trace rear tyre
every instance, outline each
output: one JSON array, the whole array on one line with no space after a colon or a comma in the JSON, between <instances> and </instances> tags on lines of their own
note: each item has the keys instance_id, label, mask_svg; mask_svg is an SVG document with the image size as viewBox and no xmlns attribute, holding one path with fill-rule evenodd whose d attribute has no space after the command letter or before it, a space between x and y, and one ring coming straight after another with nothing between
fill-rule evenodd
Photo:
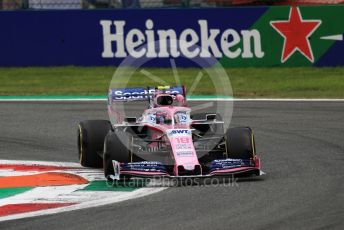
<instances>
[{"instance_id":1,"label":"rear tyre","mask_svg":"<svg viewBox=\"0 0 344 230\"><path fill-rule=\"evenodd\" d=\"M229 158L238 159L250 159L254 158L255 154L255 145L254 136L251 128L247 127L238 127L236 128L232 128L228 129L225 135L225 139L227 152Z\"/></svg>"},{"instance_id":2,"label":"rear tyre","mask_svg":"<svg viewBox=\"0 0 344 230\"><path fill-rule=\"evenodd\" d=\"M126 163L130 162L130 153L132 142L132 138L131 134L128 133L123 131L118 131L116 132L110 131L107 135L104 142L104 151L103 156L104 174L107 179L110 175L114 175L114 170L112 161L114 160L119 162L122 163Z\"/></svg>"},{"instance_id":3,"label":"rear tyre","mask_svg":"<svg viewBox=\"0 0 344 230\"><path fill-rule=\"evenodd\" d=\"M104 140L106 135L111 128L111 123L106 120L87 120L79 123L77 132L78 138L77 140L79 157L80 164L85 167L98 168L102 168L102 160L100 155L103 151Z\"/></svg>"}]
</instances>

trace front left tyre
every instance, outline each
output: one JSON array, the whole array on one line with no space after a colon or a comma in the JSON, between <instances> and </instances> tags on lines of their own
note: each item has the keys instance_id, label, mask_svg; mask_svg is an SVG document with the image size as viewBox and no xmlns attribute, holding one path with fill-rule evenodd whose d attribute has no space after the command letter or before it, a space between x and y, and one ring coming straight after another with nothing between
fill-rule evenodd
<instances>
[{"instance_id":1,"label":"front left tyre","mask_svg":"<svg viewBox=\"0 0 344 230\"><path fill-rule=\"evenodd\" d=\"M103 162L101 156L103 152L104 140L107 134L111 129L111 123L106 120L87 120L79 123L78 126L77 135L78 153L80 164L85 167L97 168L101 168L103 166Z\"/></svg>"}]
</instances>

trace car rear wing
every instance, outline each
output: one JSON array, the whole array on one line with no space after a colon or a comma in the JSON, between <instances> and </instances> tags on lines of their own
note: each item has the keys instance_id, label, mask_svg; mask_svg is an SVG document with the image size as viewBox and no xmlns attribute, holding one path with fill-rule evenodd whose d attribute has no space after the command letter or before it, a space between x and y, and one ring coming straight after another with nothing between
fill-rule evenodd
<instances>
[{"instance_id":1,"label":"car rear wing","mask_svg":"<svg viewBox=\"0 0 344 230\"><path fill-rule=\"evenodd\" d=\"M155 87L139 88L134 88L110 89L108 95L108 101L110 105L112 102L116 102L137 101L150 101L152 95L153 96L157 90L162 91L160 92L169 94L173 95L177 95L180 94L184 96L185 98L185 87L183 86L176 86L172 87L168 86L157 86L159 87Z\"/></svg>"}]
</instances>

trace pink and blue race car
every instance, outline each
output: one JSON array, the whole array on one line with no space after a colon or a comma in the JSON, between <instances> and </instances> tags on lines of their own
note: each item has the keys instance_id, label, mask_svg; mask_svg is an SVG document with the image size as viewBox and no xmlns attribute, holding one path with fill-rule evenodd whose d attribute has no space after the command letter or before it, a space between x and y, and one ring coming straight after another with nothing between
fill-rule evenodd
<instances>
[{"instance_id":1,"label":"pink and blue race car","mask_svg":"<svg viewBox=\"0 0 344 230\"><path fill-rule=\"evenodd\" d=\"M221 115L214 113L202 113L194 114L191 108L187 106L186 93L185 87L181 86L172 87L166 86L159 87L115 89L109 89L108 100L108 109L110 120L88 120L78 123L78 139L79 159L82 166L97 168L103 168L105 177L110 180L119 180L136 177L192 178L222 176L226 177L239 176L258 176L262 174L260 167L260 160L256 153L254 136L250 127L229 128L225 130ZM142 104L146 105L144 111L137 117L132 115L133 110L138 109ZM133 109L128 108L128 104L134 104Z\"/></svg>"}]
</instances>

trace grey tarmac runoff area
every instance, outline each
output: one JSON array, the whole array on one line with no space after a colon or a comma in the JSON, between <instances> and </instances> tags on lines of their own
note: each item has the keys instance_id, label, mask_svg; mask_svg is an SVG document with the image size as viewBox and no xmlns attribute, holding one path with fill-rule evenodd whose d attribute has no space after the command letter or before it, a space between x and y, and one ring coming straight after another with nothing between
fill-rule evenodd
<instances>
[{"instance_id":1,"label":"grey tarmac runoff area","mask_svg":"<svg viewBox=\"0 0 344 230\"><path fill-rule=\"evenodd\" d=\"M234 112L231 126L250 126L255 130L257 148L262 160L262 168L268 174L262 179L240 181L233 186L209 186L173 187L149 196L99 207L39 217L0 222L0 230L23 229L41 230L80 229L131 229L149 230L156 229L203 229L207 230L214 229L344 229L344 188L343 184L344 166L344 102L279 102L242 101L234 103ZM107 119L105 102L0 102L0 159L60 161L77 162L76 133L76 125L78 121L86 119Z\"/></svg>"}]
</instances>

